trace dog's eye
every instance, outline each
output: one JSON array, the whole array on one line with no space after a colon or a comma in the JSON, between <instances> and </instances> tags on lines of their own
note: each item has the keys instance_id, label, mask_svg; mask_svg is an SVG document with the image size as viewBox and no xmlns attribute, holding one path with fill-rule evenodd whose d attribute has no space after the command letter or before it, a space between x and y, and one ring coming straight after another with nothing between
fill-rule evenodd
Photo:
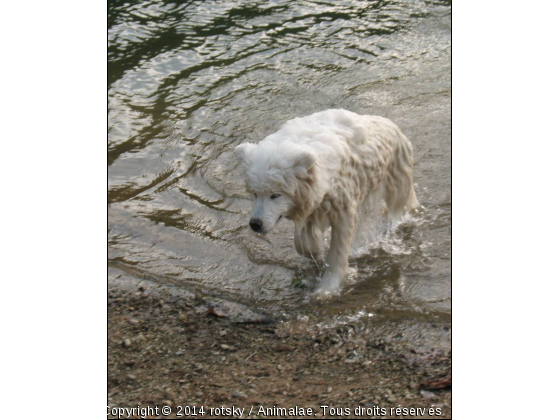
<instances>
[{"instance_id":1,"label":"dog's eye","mask_svg":"<svg viewBox=\"0 0 560 420\"><path fill-rule=\"evenodd\" d=\"M275 199L279 197L281 195L279 194L274 194L270 196L270 199L274 200Z\"/></svg>"}]
</instances>

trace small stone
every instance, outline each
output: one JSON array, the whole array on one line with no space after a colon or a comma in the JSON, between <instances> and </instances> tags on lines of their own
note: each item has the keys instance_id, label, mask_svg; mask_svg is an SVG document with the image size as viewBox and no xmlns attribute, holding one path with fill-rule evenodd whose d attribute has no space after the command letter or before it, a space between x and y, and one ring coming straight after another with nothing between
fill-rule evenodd
<instances>
[{"instance_id":1,"label":"small stone","mask_svg":"<svg viewBox=\"0 0 560 420\"><path fill-rule=\"evenodd\" d=\"M331 393L332 391L332 387L328 387L327 389L327 393Z\"/></svg>"},{"instance_id":2,"label":"small stone","mask_svg":"<svg viewBox=\"0 0 560 420\"><path fill-rule=\"evenodd\" d=\"M130 339L127 338L123 340L123 346L126 347L130 347L132 343Z\"/></svg>"},{"instance_id":3,"label":"small stone","mask_svg":"<svg viewBox=\"0 0 560 420\"><path fill-rule=\"evenodd\" d=\"M247 398L247 394L244 393L239 391L235 391L232 395L233 398L245 399Z\"/></svg>"},{"instance_id":4,"label":"small stone","mask_svg":"<svg viewBox=\"0 0 560 420\"><path fill-rule=\"evenodd\" d=\"M132 374L127 374L126 377L128 380L135 380L136 378L136 376Z\"/></svg>"},{"instance_id":5,"label":"small stone","mask_svg":"<svg viewBox=\"0 0 560 420\"><path fill-rule=\"evenodd\" d=\"M225 344L221 344L220 347L224 350L230 350L233 348L230 346Z\"/></svg>"},{"instance_id":6,"label":"small stone","mask_svg":"<svg viewBox=\"0 0 560 420\"><path fill-rule=\"evenodd\" d=\"M421 396L427 400L437 399L437 395L430 391L425 390L421 390L420 392Z\"/></svg>"}]
</instances>

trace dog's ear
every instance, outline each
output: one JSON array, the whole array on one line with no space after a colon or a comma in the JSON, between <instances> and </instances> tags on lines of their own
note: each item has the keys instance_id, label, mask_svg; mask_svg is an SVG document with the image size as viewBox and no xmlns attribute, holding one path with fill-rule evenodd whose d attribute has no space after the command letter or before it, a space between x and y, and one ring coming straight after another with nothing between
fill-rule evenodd
<instances>
[{"instance_id":1,"label":"dog's ear","mask_svg":"<svg viewBox=\"0 0 560 420\"><path fill-rule=\"evenodd\" d=\"M313 167L317 160L317 155L312 149L302 148L300 149L294 160L294 167L303 167L307 171Z\"/></svg>"},{"instance_id":2,"label":"dog's ear","mask_svg":"<svg viewBox=\"0 0 560 420\"><path fill-rule=\"evenodd\" d=\"M254 149L256 146L256 144L250 143L243 143L235 147L234 152L239 161L243 163L244 162L246 161L250 151Z\"/></svg>"}]
</instances>

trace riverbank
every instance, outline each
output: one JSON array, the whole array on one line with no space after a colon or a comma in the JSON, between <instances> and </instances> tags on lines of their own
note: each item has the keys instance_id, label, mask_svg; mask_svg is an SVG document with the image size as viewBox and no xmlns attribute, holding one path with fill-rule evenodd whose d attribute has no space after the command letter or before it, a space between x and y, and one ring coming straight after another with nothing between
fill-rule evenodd
<instances>
[{"instance_id":1,"label":"riverbank","mask_svg":"<svg viewBox=\"0 0 560 420\"><path fill-rule=\"evenodd\" d=\"M109 283L108 300L108 404L110 408L157 407L172 406L172 416L155 415L151 418L178 418L177 406L204 406L205 414L196 418L222 418L223 414L208 409L229 408L244 409L242 418L284 418L284 413L273 408L312 409L313 414L320 418L402 418L394 408L426 408L425 413L414 418L430 418L430 408L435 418L450 418L451 409L450 372L450 355L414 349L396 348L379 337L369 337L365 340L349 340L344 327L320 334L301 331L290 333L272 320L257 317L248 310L248 315L235 306L209 304L200 296L146 283L119 283L115 280ZM341 410L338 415L328 415L320 406ZM256 415L261 406L277 416ZM362 416L356 416L354 409L362 407ZM296 415L286 417L301 418L301 411ZM352 357L358 352L363 357ZM140 418L139 413L129 418Z\"/></svg>"}]
</instances>

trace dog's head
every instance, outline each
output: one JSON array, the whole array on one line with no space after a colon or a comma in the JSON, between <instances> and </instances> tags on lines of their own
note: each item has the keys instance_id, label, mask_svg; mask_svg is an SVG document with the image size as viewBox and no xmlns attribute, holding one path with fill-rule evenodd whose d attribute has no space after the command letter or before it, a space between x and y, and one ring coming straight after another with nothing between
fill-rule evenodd
<instances>
[{"instance_id":1,"label":"dog's head","mask_svg":"<svg viewBox=\"0 0 560 420\"><path fill-rule=\"evenodd\" d=\"M317 157L313 149L309 147L298 145L289 141L278 143L264 140L258 144L244 143L235 148L235 153L242 165L245 175L246 186L254 201L249 223L250 227L256 232L265 234L272 230L278 221L283 217L296 221L302 208L302 197L306 194L303 190L304 184L309 187L313 170Z\"/></svg>"}]
</instances>

